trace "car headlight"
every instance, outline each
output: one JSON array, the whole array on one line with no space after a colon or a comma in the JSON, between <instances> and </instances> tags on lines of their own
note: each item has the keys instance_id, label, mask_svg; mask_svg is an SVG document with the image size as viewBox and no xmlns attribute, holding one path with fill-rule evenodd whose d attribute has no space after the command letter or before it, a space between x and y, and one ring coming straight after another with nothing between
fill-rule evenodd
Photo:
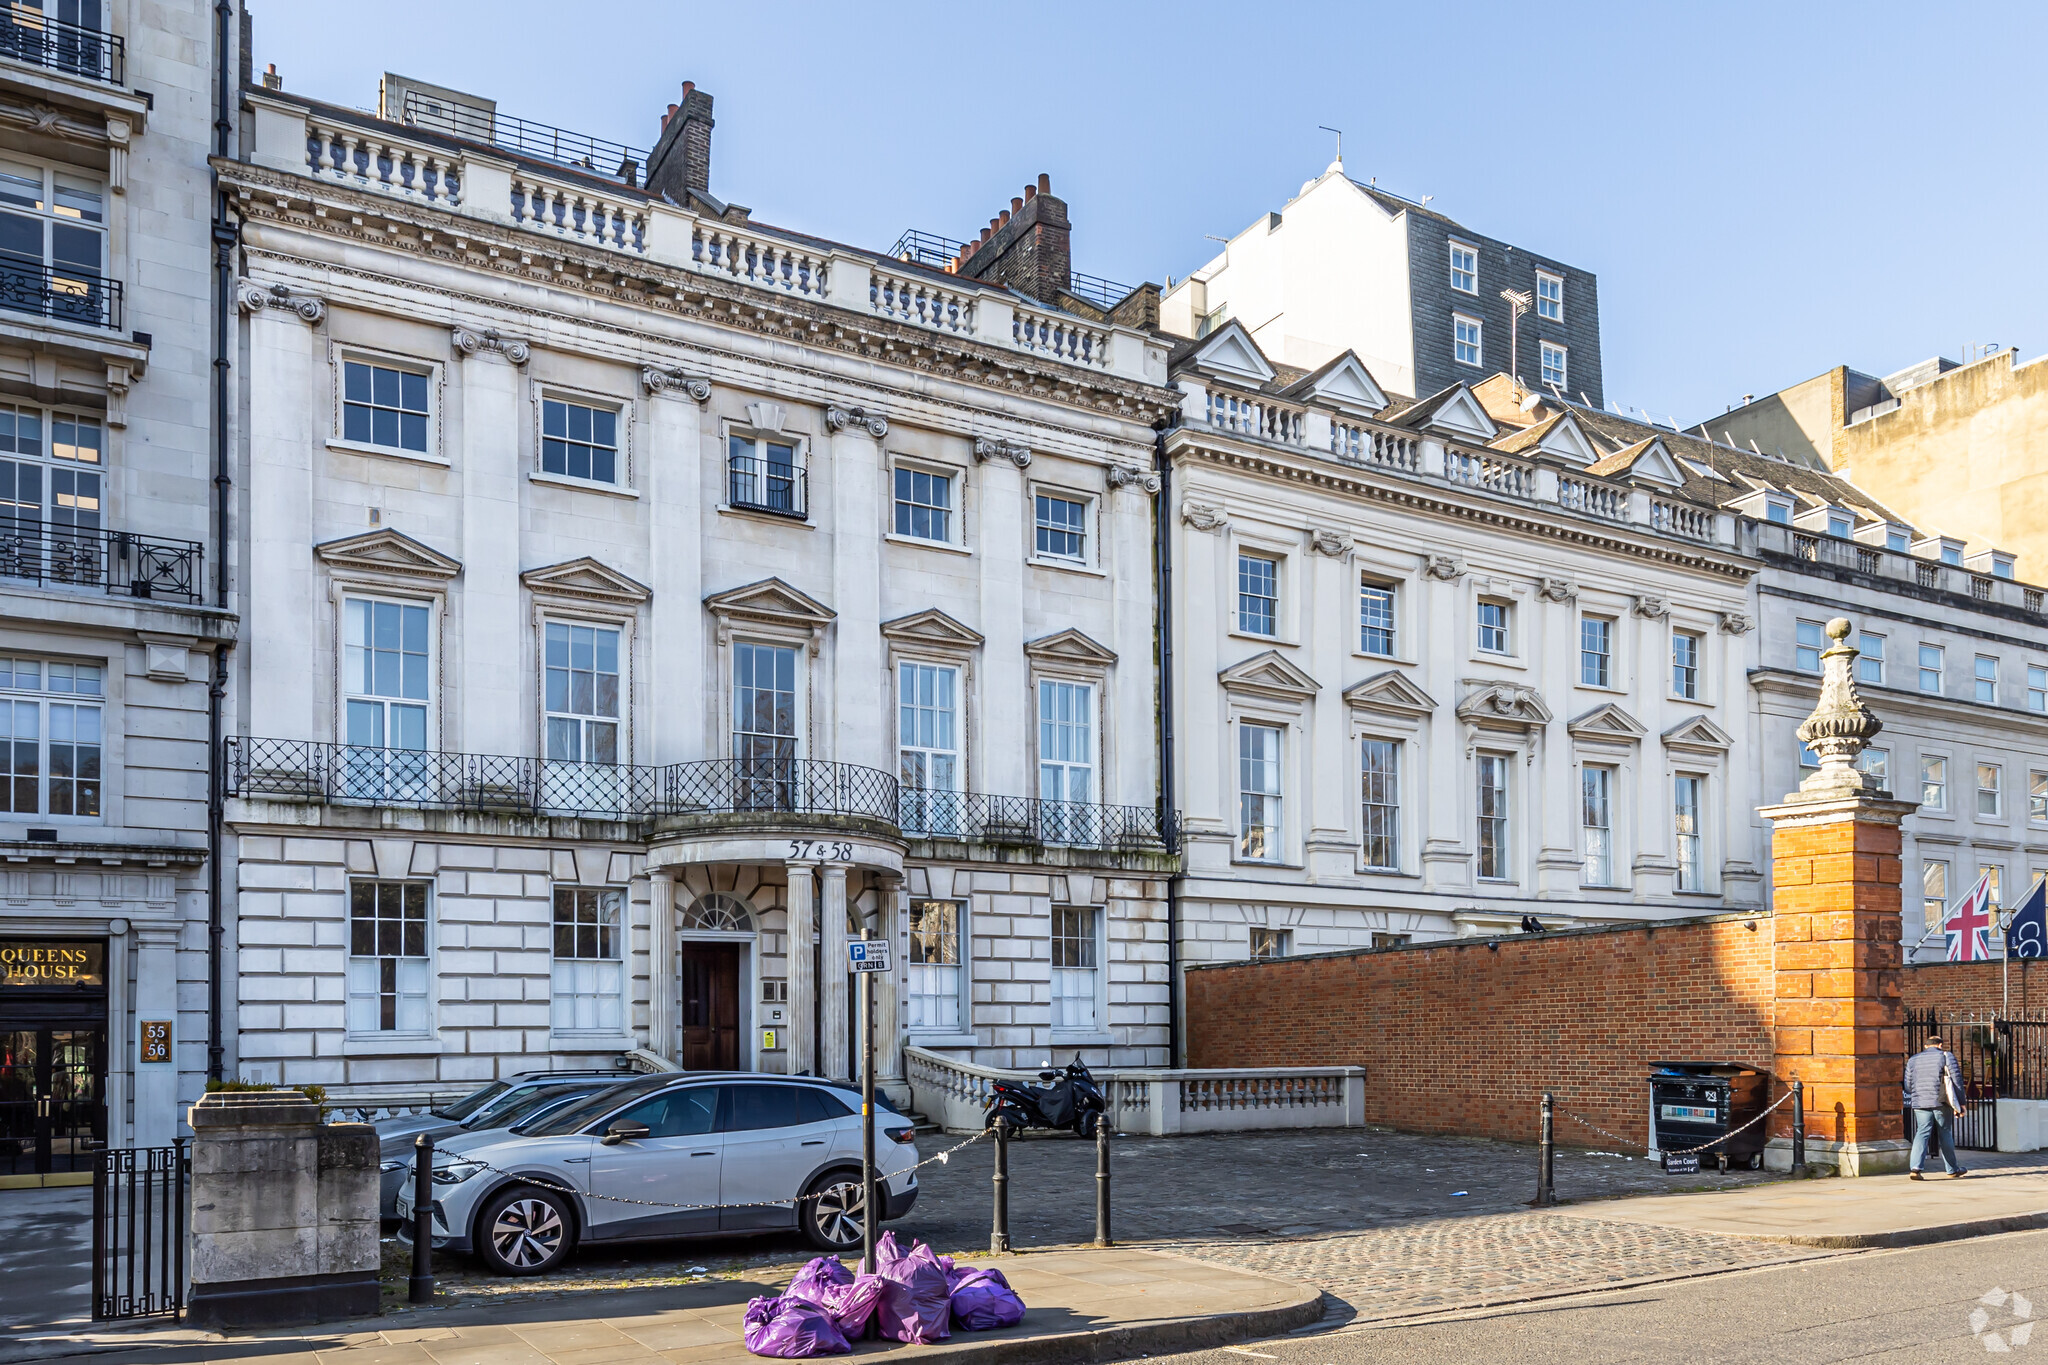
<instances>
[{"instance_id":1,"label":"car headlight","mask_svg":"<svg viewBox=\"0 0 2048 1365\"><path fill-rule=\"evenodd\" d=\"M438 1185L450 1185L464 1182L487 1169L486 1163L456 1159L445 1163L437 1161L432 1170L432 1182Z\"/></svg>"},{"instance_id":2,"label":"car headlight","mask_svg":"<svg viewBox=\"0 0 2048 1365\"><path fill-rule=\"evenodd\" d=\"M392 1172L409 1168L412 1163L407 1159L393 1159L381 1162L379 1168L381 1173L387 1174Z\"/></svg>"}]
</instances>

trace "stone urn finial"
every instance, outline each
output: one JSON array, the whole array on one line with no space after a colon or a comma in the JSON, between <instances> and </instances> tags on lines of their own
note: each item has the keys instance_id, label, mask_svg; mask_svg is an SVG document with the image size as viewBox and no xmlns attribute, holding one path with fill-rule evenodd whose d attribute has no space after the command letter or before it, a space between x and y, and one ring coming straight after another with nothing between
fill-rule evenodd
<instances>
[{"instance_id":1,"label":"stone urn finial","mask_svg":"<svg viewBox=\"0 0 2048 1365\"><path fill-rule=\"evenodd\" d=\"M1883 723L1863 702L1856 687L1855 662L1861 652L1846 642L1852 625L1845 617L1828 621L1826 631L1832 642L1822 655L1823 677L1817 706L1797 731L1798 738L1816 752L1821 767L1803 781L1793 800L1808 801L1864 796L1889 797L1884 781L1858 767L1859 757L1883 727Z\"/></svg>"}]
</instances>

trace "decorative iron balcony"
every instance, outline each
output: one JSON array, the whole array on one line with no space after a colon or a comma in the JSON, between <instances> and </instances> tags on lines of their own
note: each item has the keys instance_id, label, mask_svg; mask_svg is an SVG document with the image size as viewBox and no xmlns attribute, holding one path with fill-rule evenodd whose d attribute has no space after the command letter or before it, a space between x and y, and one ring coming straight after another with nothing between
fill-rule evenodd
<instances>
[{"instance_id":1,"label":"decorative iron balcony","mask_svg":"<svg viewBox=\"0 0 2048 1365\"><path fill-rule=\"evenodd\" d=\"M118 331L123 325L123 288L120 282L68 267L53 267L13 257L0 257L0 309Z\"/></svg>"},{"instance_id":2,"label":"decorative iron balcony","mask_svg":"<svg viewBox=\"0 0 2048 1365\"><path fill-rule=\"evenodd\" d=\"M395 806L531 816L581 817L633 822L696 816L788 815L866 819L916 839L944 839L1003 845L1130 851L1179 851L1179 820L1154 808L904 789L893 774L861 765L775 756L653 765L614 765L239 736L226 741L228 792L235 796L345 805Z\"/></svg>"},{"instance_id":3,"label":"decorative iron balcony","mask_svg":"<svg viewBox=\"0 0 2048 1365\"><path fill-rule=\"evenodd\" d=\"M797 519L807 518L807 471L802 467L746 455L734 455L728 457L728 479L727 502L731 507L772 513Z\"/></svg>"},{"instance_id":4,"label":"decorative iron balcony","mask_svg":"<svg viewBox=\"0 0 2048 1365\"><path fill-rule=\"evenodd\" d=\"M1112 850L1178 850L1178 820L1170 813L1165 817L1154 807L1101 804L903 788L899 800L898 825L908 837L1025 846L1079 847Z\"/></svg>"},{"instance_id":5,"label":"decorative iron balcony","mask_svg":"<svg viewBox=\"0 0 2048 1365\"><path fill-rule=\"evenodd\" d=\"M151 537L103 528L58 525L0 516L0 577L60 585L100 588L110 595L194 603L201 601L203 548L200 543Z\"/></svg>"},{"instance_id":6,"label":"decorative iron balcony","mask_svg":"<svg viewBox=\"0 0 2048 1365\"><path fill-rule=\"evenodd\" d=\"M125 78L125 48L123 38L47 16L39 9L15 6L0 14L0 58L18 61L109 84L121 85Z\"/></svg>"}]
</instances>

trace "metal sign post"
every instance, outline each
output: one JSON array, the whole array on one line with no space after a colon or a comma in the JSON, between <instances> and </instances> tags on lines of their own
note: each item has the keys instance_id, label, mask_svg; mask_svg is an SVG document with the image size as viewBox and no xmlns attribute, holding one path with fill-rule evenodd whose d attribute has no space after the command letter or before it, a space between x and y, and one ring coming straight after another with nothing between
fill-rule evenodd
<instances>
[{"instance_id":1,"label":"metal sign post","mask_svg":"<svg viewBox=\"0 0 2048 1365\"><path fill-rule=\"evenodd\" d=\"M873 1274L875 1267L875 1247L881 1206L876 1178L875 1147L875 1033L873 980L875 973L891 970L888 941L866 937L848 944L849 970L859 976L859 1006L862 1040L862 1203L863 1253L860 1273Z\"/></svg>"}]
</instances>

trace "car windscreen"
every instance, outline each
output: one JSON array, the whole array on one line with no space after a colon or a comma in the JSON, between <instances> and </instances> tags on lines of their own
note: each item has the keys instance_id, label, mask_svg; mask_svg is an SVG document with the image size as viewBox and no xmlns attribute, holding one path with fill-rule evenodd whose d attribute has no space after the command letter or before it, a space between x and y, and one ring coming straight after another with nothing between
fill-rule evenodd
<instances>
[{"instance_id":1,"label":"car windscreen","mask_svg":"<svg viewBox=\"0 0 2048 1365\"><path fill-rule=\"evenodd\" d=\"M573 1133L593 1122L616 1107L673 1082L672 1076L662 1074L613 1086L543 1115L532 1123L515 1126L514 1131L523 1136L558 1136Z\"/></svg>"},{"instance_id":2,"label":"car windscreen","mask_svg":"<svg viewBox=\"0 0 2048 1365\"><path fill-rule=\"evenodd\" d=\"M493 1082L447 1106L432 1109L434 1116L450 1121L459 1122L471 1116L489 1102L512 1088L508 1082Z\"/></svg>"},{"instance_id":3,"label":"car windscreen","mask_svg":"<svg viewBox=\"0 0 2048 1365\"><path fill-rule=\"evenodd\" d=\"M474 1130L509 1128L539 1114L559 1101L587 1095L603 1087L604 1082L590 1081L577 1084L529 1087L503 1097L480 1110L464 1123L465 1127Z\"/></svg>"}]
</instances>

